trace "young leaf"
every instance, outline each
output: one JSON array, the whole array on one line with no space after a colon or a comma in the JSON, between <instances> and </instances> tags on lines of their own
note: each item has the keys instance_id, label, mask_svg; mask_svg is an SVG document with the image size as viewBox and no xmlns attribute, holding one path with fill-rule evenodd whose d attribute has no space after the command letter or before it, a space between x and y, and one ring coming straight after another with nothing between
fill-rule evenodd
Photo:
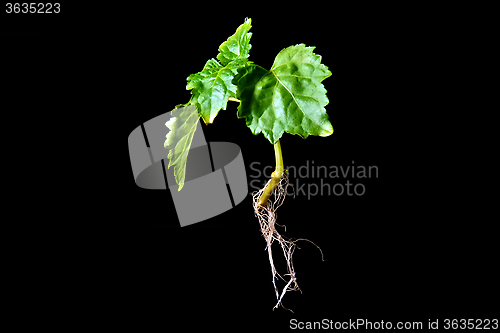
<instances>
[{"instance_id":1,"label":"young leaf","mask_svg":"<svg viewBox=\"0 0 500 333\"><path fill-rule=\"evenodd\" d=\"M261 133L274 145L284 132L292 134L297 134L306 139L309 135L328 136L334 132L325 109L329 101L326 95L326 90L321 82L332 74L325 65L321 64L321 56L313 53L314 47L306 47L303 43L282 50L276 57L272 68L268 71L254 64L250 64L241 69L237 79L237 98L241 100L238 110L238 118L246 118L246 123L254 135Z\"/></svg>"},{"instance_id":2,"label":"young leaf","mask_svg":"<svg viewBox=\"0 0 500 333\"><path fill-rule=\"evenodd\" d=\"M248 58L251 47L249 43L252 33L247 32L251 29L251 19L246 18L244 23L238 27L235 34L230 37L223 43L219 47L219 53L216 58L224 65L226 65L232 61L242 58Z\"/></svg>"},{"instance_id":3,"label":"young leaf","mask_svg":"<svg viewBox=\"0 0 500 333\"><path fill-rule=\"evenodd\" d=\"M188 79L187 89L193 89L191 103L196 103L200 115L206 124L211 124L219 111L226 108L229 97L235 97L237 87L231 81L238 72L237 69L247 60L238 59L231 62L227 65L223 67L217 60L213 59L208 60L201 72L189 76Z\"/></svg>"},{"instance_id":4,"label":"young leaf","mask_svg":"<svg viewBox=\"0 0 500 333\"><path fill-rule=\"evenodd\" d=\"M211 123L221 109L226 110L228 99L236 96L236 86L231 82L238 73L238 69L244 66L247 62L251 46L249 42L252 34L248 32L251 27L251 19L246 19L244 23L238 27L235 34L228 38L228 40L219 46L219 53L217 56L218 61L212 58L205 65L201 72L193 74L188 77L187 89L191 90L192 98L188 103L197 105L199 114L207 125Z\"/></svg>"},{"instance_id":5,"label":"young leaf","mask_svg":"<svg viewBox=\"0 0 500 333\"><path fill-rule=\"evenodd\" d=\"M171 114L172 116L165 124L170 130L166 136L166 140L164 146L166 149L170 149L168 156L169 161L168 168L174 165L174 174L176 181L179 186L178 191L182 189L185 180L186 164L188 155L195 131L197 127L199 116L195 105L189 105L188 107L173 110Z\"/></svg>"}]
</instances>

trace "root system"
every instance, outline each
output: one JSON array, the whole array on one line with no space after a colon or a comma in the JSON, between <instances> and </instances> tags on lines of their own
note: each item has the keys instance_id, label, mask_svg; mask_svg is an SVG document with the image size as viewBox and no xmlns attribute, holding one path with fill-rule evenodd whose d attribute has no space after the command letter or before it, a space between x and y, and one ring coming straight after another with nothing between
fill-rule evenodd
<instances>
[{"instance_id":1,"label":"root system","mask_svg":"<svg viewBox=\"0 0 500 333\"><path fill-rule=\"evenodd\" d=\"M301 291L298 285L295 270L293 265L292 256L295 249L297 247L296 242L300 240L308 241L317 247L320 251L323 259L323 254L320 248L315 244L309 240L300 238L298 239L290 239L283 236L276 230L276 226L283 227L286 233L286 226L276 223L277 216L276 211L283 203L286 196L286 191L289 184L288 177L284 174L279 183L276 187L273 193L273 197L269 199L264 206L258 205L259 198L267 185L259 191L253 193L253 205L255 214L259 221L262 234L266 240L268 256L271 267L272 275L272 280L275 291L277 302L273 309L281 306L287 310L291 310L284 307L282 303L283 296L289 291ZM274 241L278 242L281 248L286 261L287 273L282 275L278 273L275 267L273 258L272 245ZM283 280L286 284L279 293L276 283L277 278Z\"/></svg>"}]
</instances>

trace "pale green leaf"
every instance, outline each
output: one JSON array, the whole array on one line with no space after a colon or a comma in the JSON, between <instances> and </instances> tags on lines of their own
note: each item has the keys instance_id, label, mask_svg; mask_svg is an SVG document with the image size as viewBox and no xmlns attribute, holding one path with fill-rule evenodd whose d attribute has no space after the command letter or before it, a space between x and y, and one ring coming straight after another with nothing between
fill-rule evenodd
<instances>
[{"instance_id":1,"label":"pale green leaf","mask_svg":"<svg viewBox=\"0 0 500 333\"><path fill-rule=\"evenodd\" d=\"M171 113L172 117L165 124L170 130L166 136L166 140L164 146L166 149L170 149L168 156L169 161L168 168L174 165L174 174L176 181L179 186L178 191L182 189L185 179L187 157L190 149L194 134L196 130L199 118L196 106L194 105L190 105L183 108L173 110Z\"/></svg>"},{"instance_id":2,"label":"pale green leaf","mask_svg":"<svg viewBox=\"0 0 500 333\"><path fill-rule=\"evenodd\" d=\"M333 129L325 109L329 101L326 95L326 90L321 82L332 74L327 67L321 63L321 56L313 53L314 47L306 47L303 43L282 50L277 56L270 71L253 64L248 64L241 69L237 79L237 98L241 100L238 110L238 118L246 118L246 123L254 135L261 133L274 145L284 132L299 135L306 139L309 135L326 136L333 134Z\"/></svg>"}]
</instances>

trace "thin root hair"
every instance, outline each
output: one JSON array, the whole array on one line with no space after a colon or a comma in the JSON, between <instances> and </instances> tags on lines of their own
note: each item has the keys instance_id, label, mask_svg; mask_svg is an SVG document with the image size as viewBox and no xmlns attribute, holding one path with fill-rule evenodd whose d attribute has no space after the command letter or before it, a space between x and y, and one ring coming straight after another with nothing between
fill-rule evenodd
<instances>
[{"instance_id":1,"label":"thin root hair","mask_svg":"<svg viewBox=\"0 0 500 333\"><path fill-rule=\"evenodd\" d=\"M289 181L287 176L284 174L272 195L264 206L260 206L258 203L260 196L269 182L259 191L253 192L253 202L254 212L259 221L261 232L266 241L266 247L268 254L268 258L271 266L272 280L275 291L277 302L273 310L279 306L292 312L293 311L284 307L282 303L283 296L289 291L301 291L298 285L292 259L293 252L297 246L295 242L303 240L310 242L320 250L323 259L323 254L319 246L307 239L302 238L294 239L290 239L283 236L276 230L276 226L282 227L286 230L286 226L276 223L277 216L276 211L283 203L286 195L286 190L289 185ZM287 274L281 275L275 269L272 249L272 245L274 241L278 242L281 248L287 264ZM276 277L278 277L286 283L283 289L279 293L276 283ZM282 276L288 276L287 280Z\"/></svg>"}]
</instances>

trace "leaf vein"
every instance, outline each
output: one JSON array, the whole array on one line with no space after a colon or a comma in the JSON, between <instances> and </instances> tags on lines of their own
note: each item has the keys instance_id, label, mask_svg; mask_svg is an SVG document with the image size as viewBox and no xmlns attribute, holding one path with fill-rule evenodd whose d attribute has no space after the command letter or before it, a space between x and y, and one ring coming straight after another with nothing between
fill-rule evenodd
<instances>
[{"instance_id":1,"label":"leaf vein","mask_svg":"<svg viewBox=\"0 0 500 333\"><path fill-rule=\"evenodd\" d=\"M280 81L278 77L272 69L271 71L275 76L277 80L289 93L292 97L295 103L296 103L300 110L304 115L305 116L307 116L305 112L304 112L299 104L295 98L294 94L290 91L291 90ZM273 102L274 100L274 91L273 93Z\"/></svg>"},{"instance_id":2,"label":"leaf vein","mask_svg":"<svg viewBox=\"0 0 500 333\"><path fill-rule=\"evenodd\" d=\"M280 77L288 76L299 77L309 79L313 80L312 79L312 77L302 76L290 74L280 74Z\"/></svg>"}]
</instances>

